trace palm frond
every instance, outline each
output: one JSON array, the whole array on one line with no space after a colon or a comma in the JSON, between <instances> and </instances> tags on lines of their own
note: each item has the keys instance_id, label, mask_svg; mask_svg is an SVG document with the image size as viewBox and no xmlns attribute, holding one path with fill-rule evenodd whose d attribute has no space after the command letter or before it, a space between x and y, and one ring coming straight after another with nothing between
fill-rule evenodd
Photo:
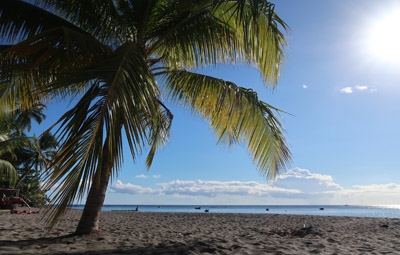
<instances>
[{"instance_id":1,"label":"palm frond","mask_svg":"<svg viewBox=\"0 0 400 255\"><path fill-rule=\"evenodd\" d=\"M2 109L12 109L18 106L24 108L31 108L38 102L45 103L56 97L62 97L76 93L92 78L87 76L82 80L71 80L70 72L87 68L101 60L106 56L112 52L110 48L100 43L93 37L85 33L81 33L64 27L60 27L52 30L48 30L15 45L0 53L0 105Z\"/></svg>"},{"instance_id":2,"label":"palm frond","mask_svg":"<svg viewBox=\"0 0 400 255\"><path fill-rule=\"evenodd\" d=\"M197 12L194 10L184 15L180 15L164 24L160 24L159 30L164 32L160 33L160 38L153 47L156 47L155 54L162 57L161 61L163 65L172 68L179 68L183 67L190 68L198 68L212 64L221 63L235 62L235 53L229 50L227 46L233 43L234 35L225 24L224 24L213 15L209 9L200 8ZM171 28L167 27L172 27L175 29L170 33Z\"/></svg>"},{"instance_id":3,"label":"palm frond","mask_svg":"<svg viewBox=\"0 0 400 255\"><path fill-rule=\"evenodd\" d=\"M24 147L28 147L31 145L31 141L32 142L30 138L20 134L19 130L16 131L8 133L4 133L0 134L0 156L7 153L9 154L13 154L16 149L20 149Z\"/></svg>"},{"instance_id":4,"label":"palm frond","mask_svg":"<svg viewBox=\"0 0 400 255\"><path fill-rule=\"evenodd\" d=\"M53 10L56 14L62 17L72 23L77 25L98 39L102 42L106 42L112 45L119 46L130 36L129 31L126 27L121 25L122 21L119 14L116 9L115 1L111 0L104 0L100 1L96 0L35 0L36 4L41 7L49 10Z\"/></svg>"},{"instance_id":5,"label":"palm frond","mask_svg":"<svg viewBox=\"0 0 400 255\"><path fill-rule=\"evenodd\" d=\"M122 130L124 130L133 158L140 152L147 138L148 127L145 123L153 123L153 119L157 118L159 114L159 105L156 100L159 95L158 86L145 61L144 52L134 44L128 44L117 49L113 55L99 64L90 71L98 75L98 79L74 107L64 115L56 124L60 124L60 128L56 134L61 142L60 149L50 164L49 170L45 173L46 183L45 190L56 187L58 183L63 183L56 190L51 203L59 206L50 212L52 219L51 224L55 223L57 219L64 211L66 207L76 199L81 199L83 195L91 185L98 185L98 179L102 171L110 171L106 174L112 177L116 175L122 163L123 158L122 143ZM102 167L103 163L111 167Z\"/></svg>"},{"instance_id":6,"label":"palm frond","mask_svg":"<svg viewBox=\"0 0 400 255\"><path fill-rule=\"evenodd\" d=\"M46 117L46 115L42 112L48 108L43 104L39 103L36 104L31 107L33 108L27 109L18 109L20 108L15 109L10 113L14 118L17 126L22 129L26 129L30 132L32 119L36 121L39 125Z\"/></svg>"},{"instance_id":7,"label":"palm frond","mask_svg":"<svg viewBox=\"0 0 400 255\"><path fill-rule=\"evenodd\" d=\"M81 29L69 22L43 9L22 0L2 0L0 3L0 37L8 41L23 40L44 31L59 27L64 27L78 31L83 32Z\"/></svg>"},{"instance_id":8,"label":"palm frond","mask_svg":"<svg viewBox=\"0 0 400 255\"><path fill-rule=\"evenodd\" d=\"M286 36L284 32L288 32L288 26L274 13L274 5L264 1L243 1L200 1L196 3L189 1L193 5L191 9L184 12L177 12L175 16L171 14L168 19L160 19L157 39L151 47L150 52L160 56L164 65L173 68L195 68L218 63L241 63L252 64L259 69L266 83L275 86L279 75L279 67L284 59L284 51L286 47Z\"/></svg>"},{"instance_id":9,"label":"palm frond","mask_svg":"<svg viewBox=\"0 0 400 255\"><path fill-rule=\"evenodd\" d=\"M165 76L164 82L165 90L167 97L178 104L182 105L204 118L210 121L210 125L218 137L218 142L226 142L229 144L233 144L237 142L245 143L256 164L262 173L268 178L274 178L280 171L284 170L290 161L290 154L285 137L283 135L283 126L273 112L280 112L279 110L259 100L256 93L250 89L239 87L233 83L207 76L186 71L171 71L171 73Z\"/></svg>"},{"instance_id":10,"label":"palm frond","mask_svg":"<svg viewBox=\"0 0 400 255\"><path fill-rule=\"evenodd\" d=\"M164 111L159 110L158 117L154 118L151 123L147 123L148 129L148 143L150 148L148 155L146 159L146 166L148 170L151 166L156 152L163 148L169 140L170 136L170 129L173 116L170 110L159 100L159 104L164 108Z\"/></svg>"},{"instance_id":11,"label":"palm frond","mask_svg":"<svg viewBox=\"0 0 400 255\"><path fill-rule=\"evenodd\" d=\"M12 187L14 186L18 178L18 175L16 170L12 164L6 160L0 159L0 179L4 178L7 179Z\"/></svg>"},{"instance_id":12,"label":"palm frond","mask_svg":"<svg viewBox=\"0 0 400 255\"><path fill-rule=\"evenodd\" d=\"M214 12L216 16L229 26L235 35L235 39L234 43L230 45L232 51L236 52L239 59L255 65L261 72L263 77L267 84L271 84L275 87L280 72L280 68L285 56L285 49L287 45L285 32L289 30L287 24L275 13L274 9L275 5L266 1L258 0L238 0L236 1L222 1Z\"/></svg>"}]
</instances>

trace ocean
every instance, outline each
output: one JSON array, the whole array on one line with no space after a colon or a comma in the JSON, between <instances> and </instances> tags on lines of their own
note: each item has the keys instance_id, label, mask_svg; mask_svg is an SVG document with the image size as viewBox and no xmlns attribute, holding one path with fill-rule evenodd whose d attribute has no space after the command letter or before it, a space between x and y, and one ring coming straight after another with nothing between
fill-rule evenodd
<instances>
[{"instance_id":1,"label":"ocean","mask_svg":"<svg viewBox=\"0 0 400 255\"><path fill-rule=\"evenodd\" d=\"M240 213L263 214L282 214L305 215L339 216L364 217L375 217L400 218L400 205L386 206L366 206L344 205L104 205L102 209L104 211L123 211L134 210L138 207L138 211L151 212L169 212L176 213L180 212L185 213L204 213L206 209L210 213ZM74 205L70 208L83 209L84 205Z\"/></svg>"}]
</instances>

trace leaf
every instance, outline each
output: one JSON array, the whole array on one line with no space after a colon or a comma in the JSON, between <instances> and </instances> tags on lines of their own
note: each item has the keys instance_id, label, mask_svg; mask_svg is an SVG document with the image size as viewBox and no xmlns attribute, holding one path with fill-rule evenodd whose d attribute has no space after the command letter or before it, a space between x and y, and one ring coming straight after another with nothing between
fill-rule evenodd
<instances>
[{"instance_id":1,"label":"leaf","mask_svg":"<svg viewBox=\"0 0 400 255\"><path fill-rule=\"evenodd\" d=\"M5 160L1 159L0 160L0 179L4 178L8 180L11 186L14 186L18 178L17 172L13 165L9 162Z\"/></svg>"},{"instance_id":2,"label":"leaf","mask_svg":"<svg viewBox=\"0 0 400 255\"><path fill-rule=\"evenodd\" d=\"M250 89L239 87L233 83L218 79L208 76L185 71L174 70L164 76L164 84L167 97L174 102L187 108L204 118L210 121L210 125L216 134L219 142L225 142L231 145L238 142L246 144L247 148L261 172L268 178L273 178L283 170L290 162L290 154L286 140L283 134L283 127L276 116L274 115L274 111L279 112L281 111L259 100L256 93Z\"/></svg>"},{"instance_id":3,"label":"leaf","mask_svg":"<svg viewBox=\"0 0 400 255\"><path fill-rule=\"evenodd\" d=\"M0 3L0 37L11 42L18 40L23 40L30 37L47 30L62 26L71 29L83 32L81 29L69 22L41 8L21 0L2 0Z\"/></svg>"},{"instance_id":4,"label":"leaf","mask_svg":"<svg viewBox=\"0 0 400 255\"><path fill-rule=\"evenodd\" d=\"M51 224L55 223L58 217L62 214L66 207L76 199L81 199L83 195L91 185L98 185L98 178L104 161L111 166L106 168L111 178L115 176L123 161L122 140L122 130L124 130L133 158L140 152L147 139L147 134L150 130L155 129L155 125L164 122L157 120L163 117L161 113L157 98L159 95L158 86L145 61L144 52L134 44L127 44L117 49L114 54L88 71L97 74L97 81L92 84L80 101L57 122L60 126L56 134L61 142L60 149L54 158L44 176L46 180L45 190L55 187L55 192L51 203L60 205L50 213L52 219Z\"/></svg>"}]
</instances>

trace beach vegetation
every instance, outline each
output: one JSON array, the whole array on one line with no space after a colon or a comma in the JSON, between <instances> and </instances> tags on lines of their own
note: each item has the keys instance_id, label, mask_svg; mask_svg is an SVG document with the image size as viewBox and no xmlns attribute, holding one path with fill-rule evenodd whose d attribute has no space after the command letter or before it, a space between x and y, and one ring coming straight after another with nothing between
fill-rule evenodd
<instances>
[{"instance_id":1,"label":"beach vegetation","mask_svg":"<svg viewBox=\"0 0 400 255\"><path fill-rule=\"evenodd\" d=\"M115 179L123 164L123 140L128 143L132 159L147 152L146 165L150 167L156 153L168 142L173 115L167 104L172 103L182 106L208 121L217 138L219 143L240 144L246 146L260 172L268 178L273 178L287 167L291 156L279 118L280 110L260 100L254 91L230 82L198 73L197 69L218 63L251 65L258 69L267 87L274 88L285 56L287 25L276 13L273 4L264 0L86 0L46 0L36 1L6 0L0 2L0 37L5 42L0 48L0 109L16 108L29 109L33 104L61 100L73 100L74 104L52 127L61 146L44 172L44 189L53 190L51 204L55 206L47 210L50 226L54 225L70 204L87 196L81 219L76 230L76 234L87 234L98 230L100 213L110 179Z\"/></svg>"},{"instance_id":2,"label":"beach vegetation","mask_svg":"<svg viewBox=\"0 0 400 255\"><path fill-rule=\"evenodd\" d=\"M41 171L54 155L56 150L57 144L56 138L47 131L38 137L26 135L26 131L30 131L32 125L31 121L34 120L39 124L44 120L45 116L42 112L47 108L41 104L37 104L26 110L15 109L7 113L3 113L0 117L1 121L0 130L0 166L3 171L0 171L0 188L7 188L18 189L20 195L29 205L37 207L42 206L49 201L47 195L41 190Z\"/></svg>"}]
</instances>

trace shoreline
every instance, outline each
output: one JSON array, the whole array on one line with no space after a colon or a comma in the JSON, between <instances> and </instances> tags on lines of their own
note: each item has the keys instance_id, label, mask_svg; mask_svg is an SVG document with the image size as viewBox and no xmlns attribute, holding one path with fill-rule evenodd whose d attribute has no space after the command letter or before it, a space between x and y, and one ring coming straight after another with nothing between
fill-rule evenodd
<instances>
[{"instance_id":1,"label":"shoreline","mask_svg":"<svg viewBox=\"0 0 400 255\"><path fill-rule=\"evenodd\" d=\"M68 209L67 213L49 233L44 227L44 221L40 220L43 213L26 215L1 215L0 254L267 254L344 254L397 253L400 246L400 218L384 218L333 216L292 215L282 214L204 213L176 213L162 212L102 211L100 221L100 228L104 234L93 236L71 236L75 229L82 211L78 209Z\"/></svg>"},{"instance_id":2,"label":"shoreline","mask_svg":"<svg viewBox=\"0 0 400 255\"><path fill-rule=\"evenodd\" d=\"M239 213L262 214L273 214L296 215L308 215L331 216L365 217L382 218L400 218L400 208L396 206L385 207L381 206L372 206L336 205L303 205L299 206L295 205L284 206L268 205L264 206L256 205L250 205L240 206L234 205L229 206L203 205L200 206L192 205L113 205L104 205L102 211L135 211L138 207L138 211L153 212L171 212L194 213L203 213L207 211L209 213ZM74 206L70 209L83 209L83 206Z\"/></svg>"}]
</instances>

